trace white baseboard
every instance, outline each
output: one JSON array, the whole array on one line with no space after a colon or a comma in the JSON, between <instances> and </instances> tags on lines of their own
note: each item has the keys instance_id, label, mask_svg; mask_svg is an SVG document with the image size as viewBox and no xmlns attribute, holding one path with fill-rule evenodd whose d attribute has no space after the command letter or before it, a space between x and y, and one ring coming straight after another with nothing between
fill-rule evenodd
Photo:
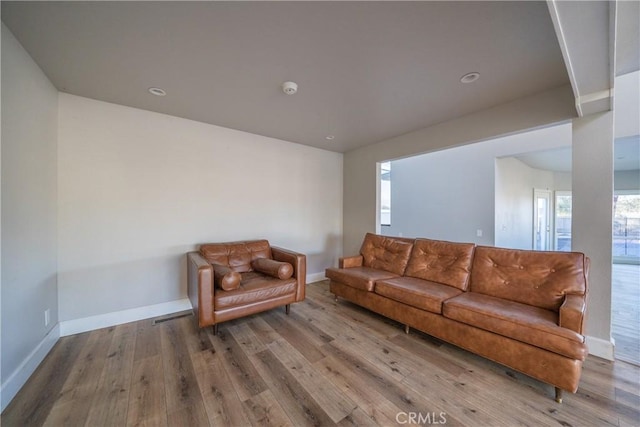
<instances>
[{"instance_id":1,"label":"white baseboard","mask_svg":"<svg viewBox=\"0 0 640 427\"><path fill-rule=\"evenodd\" d=\"M168 302L125 310L60 322L60 336L66 336L131 322L192 309L192 306L188 298Z\"/></svg>"},{"instance_id":2,"label":"white baseboard","mask_svg":"<svg viewBox=\"0 0 640 427\"><path fill-rule=\"evenodd\" d=\"M0 390L1 412L5 409L18 392L24 385L39 365L44 359L56 343L60 337L60 324L56 324L52 329L18 367L7 379L2 385Z\"/></svg>"},{"instance_id":3,"label":"white baseboard","mask_svg":"<svg viewBox=\"0 0 640 427\"><path fill-rule=\"evenodd\" d=\"M326 279L324 271L319 273L312 273L307 275L306 278L306 282L307 284L312 283Z\"/></svg>"},{"instance_id":4,"label":"white baseboard","mask_svg":"<svg viewBox=\"0 0 640 427\"><path fill-rule=\"evenodd\" d=\"M590 336L586 336L586 343L589 350L589 354L608 360L613 361L614 359L614 343L613 338L609 341L594 337Z\"/></svg>"}]
</instances>

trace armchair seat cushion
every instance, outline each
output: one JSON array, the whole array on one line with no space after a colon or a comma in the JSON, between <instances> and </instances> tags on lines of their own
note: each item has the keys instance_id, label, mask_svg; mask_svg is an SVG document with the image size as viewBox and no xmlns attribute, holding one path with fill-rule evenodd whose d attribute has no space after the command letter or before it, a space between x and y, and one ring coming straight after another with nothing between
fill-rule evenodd
<instances>
[{"instance_id":1,"label":"armchair seat cushion","mask_svg":"<svg viewBox=\"0 0 640 427\"><path fill-rule=\"evenodd\" d=\"M373 291L376 281L386 279L391 279L400 275L386 271L368 267L354 267L352 268L330 268L326 269L326 277L360 290Z\"/></svg>"},{"instance_id":2,"label":"armchair seat cushion","mask_svg":"<svg viewBox=\"0 0 640 427\"><path fill-rule=\"evenodd\" d=\"M443 315L448 318L464 323L507 337L539 347L575 359L584 360L587 354L587 349L584 343L584 337L576 332L558 325L558 314L549 310L499 298L473 292L467 292L444 302Z\"/></svg>"},{"instance_id":3,"label":"armchair seat cushion","mask_svg":"<svg viewBox=\"0 0 640 427\"><path fill-rule=\"evenodd\" d=\"M249 305L270 299L296 294L297 279L291 278L283 280L257 272L247 272L241 274L242 278L240 285L237 289L230 290L216 289L214 296L214 304L217 310L219 310Z\"/></svg>"},{"instance_id":4,"label":"armchair seat cushion","mask_svg":"<svg viewBox=\"0 0 640 427\"><path fill-rule=\"evenodd\" d=\"M461 294L462 291L454 287L438 283L410 277L400 277L377 281L375 285L375 293L417 308L440 314L442 313L442 306L444 301Z\"/></svg>"}]
</instances>

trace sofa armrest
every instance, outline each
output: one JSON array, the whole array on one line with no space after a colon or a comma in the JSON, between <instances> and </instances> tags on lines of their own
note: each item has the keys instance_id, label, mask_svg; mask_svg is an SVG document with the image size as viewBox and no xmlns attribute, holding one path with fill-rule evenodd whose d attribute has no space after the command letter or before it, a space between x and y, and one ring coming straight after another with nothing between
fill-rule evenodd
<instances>
[{"instance_id":1,"label":"sofa armrest","mask_svg":"<svg viewBox=\"0 0 640 427\"><path fill-rule=\"evenodd\" d=\"M209 326L214 324L214 274L212 265L197 252L188 252L187 257L188 295L194 310L195 317L197 318L199 327Z\"/></svg>"},{"instance_id":2,"label":"sofa armrest","mask_svg":"<svg viewBox=\"0 0 640 427\"><path fill-rule=\"evenodd\" d=\"M359 256L355 256L343 257L339 258L339 268L346 268L361 267L363 264L363 256L361 255L357 255Z\"/></svg>"},{"instance_id":3,"label":"sofa armrest","mask_svg":"<svg viewBox=\"0 0 640 427\"><path fill-rule=\"evenodd\" d=\"M584 320L585 316L586 306L585 296L581 295L567 294L564 301L559 310L559 326L572 330L581 334L583 333Z\"/></svg>"},{"instance_id":4,"label":"sofa armrest","mask_svg":"<svg viewBox=\"0 0 640 427\"><path fill-rule=\"evenodd\" d=\"M271 249L273 259L277 261L286 262L293 266L293 275L297 280L296 301L303 301L305 297L306 275L306 255L285 249L272 246Z\"/></svg>"}]
</instances>

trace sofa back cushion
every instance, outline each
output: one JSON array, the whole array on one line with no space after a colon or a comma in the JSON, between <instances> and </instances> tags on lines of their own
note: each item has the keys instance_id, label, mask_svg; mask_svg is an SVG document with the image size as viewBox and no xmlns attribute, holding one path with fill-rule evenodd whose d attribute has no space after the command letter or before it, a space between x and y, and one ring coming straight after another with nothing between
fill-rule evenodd
<instances>
[{"instance_id":1,"label":"sofa back cushion","mask_svg":"<svg viewBox=\"0 0 640 427\"><path fill-rule=\"evenodd\" d=\"M584 254L573 252L546 252L485 247L479 246L475 251L472 269L470 291L493 296L542 308L557 311L562 303L566 294L575 294L584 295L586 291L588 261Z\"/></svg>"},{"instance_id":2,"label":"sofa back cushion","mask_svg":"<svg viewBox=\"0 0 640 427\"><path fill-rule=\"evenodd\" d=\"M234 271L240 273L252 271L251 262L256 259L261 258L272 259L271 249L268 240L258 240L254 241L250 241L223 243L203 244L200 248L201 255L210 263L224 265L229 267Z\"/></svg>"},{"instance_id":3,"label":"sofa back cushion","mask_svg":"<svg viewBox=\"0 0 640 427\"><path fill-rule=\"evenodd\" d=\"M400 275L404 273L413 245L413 239L399 238L390 237L367 233L361 247L360 253L363 257L363 266L383 270Z\"/></svg>"},{"instance_id":4,"label":"sofa back cushion","mask_svg":"<svg viewBox=\"0 0 640 427\"><path fill-rule=\"evenodd\" d=\"M404 275L448 285L464 291L468 290L473 255L475 246L473 243L461 243L424 239L416 239Z\"/></svg>"}]
</instances>

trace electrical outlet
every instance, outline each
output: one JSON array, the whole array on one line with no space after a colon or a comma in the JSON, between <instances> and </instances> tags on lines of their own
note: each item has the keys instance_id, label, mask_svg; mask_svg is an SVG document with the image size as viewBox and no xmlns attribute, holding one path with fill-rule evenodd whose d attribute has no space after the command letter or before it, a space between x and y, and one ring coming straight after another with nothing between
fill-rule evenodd
<instances>
[{"instance_id":1,"label":"electrical outlet","mask_svg":"<svg viewBox=\"0 0 640 427\"><path fill-rule=\"evenodd\" d=\"M44 317L45 327L49 325L50 321L50 309L46 309L44 312Z\"/></svg>"},{"instance_id":2,"label":"electrical outlet","mask_svg":"<svg viewBox=\"0 0 640 427\"><path fill-rule=\"evenodd\" d=\"M483 230L481 229L477 229L477 237L482 237L483 235Z\"/></svg>"}]
</instances>

